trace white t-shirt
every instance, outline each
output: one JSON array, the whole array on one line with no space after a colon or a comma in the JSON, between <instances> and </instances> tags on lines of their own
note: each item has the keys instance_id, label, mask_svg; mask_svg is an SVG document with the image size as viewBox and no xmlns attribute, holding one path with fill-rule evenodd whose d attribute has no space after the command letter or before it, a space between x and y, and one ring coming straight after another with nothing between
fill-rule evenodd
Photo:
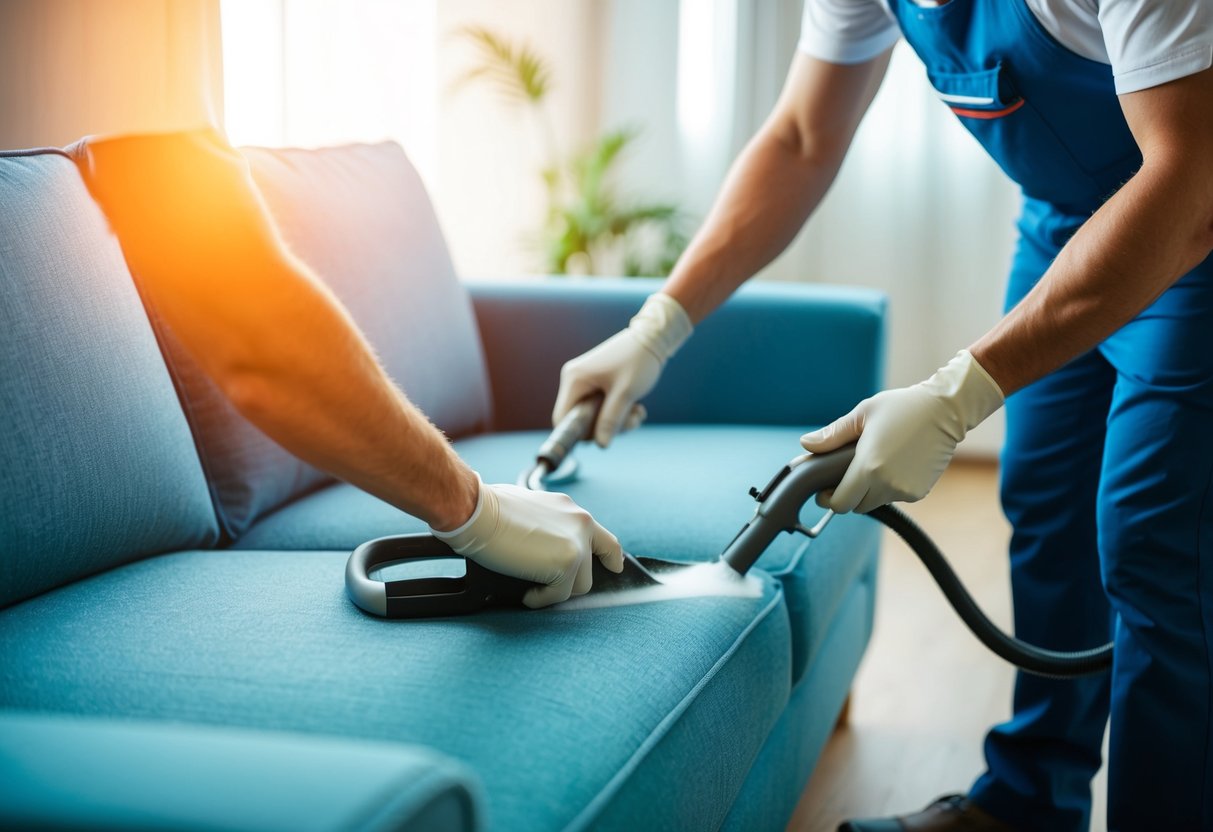
<instances>
[{"instance_id":1,"label":"white t-shirt","mask_svg":"<svg viewBox=\"0 0 1213 832\"><path fill-rule=\"evenodd\" d=\"M1081 56L1111 65L1118 95L1144 89L1198 72L1213 66L1213 0L997 0L1001 2L1025 2L1040 24L1062 45ZM886 0L805 0L799 50L817 58L836 63L859 63L875 57L893 45L901 35ZM915 0L924 6L939 5L932 0Z\"/></svg>"}]
</instances>

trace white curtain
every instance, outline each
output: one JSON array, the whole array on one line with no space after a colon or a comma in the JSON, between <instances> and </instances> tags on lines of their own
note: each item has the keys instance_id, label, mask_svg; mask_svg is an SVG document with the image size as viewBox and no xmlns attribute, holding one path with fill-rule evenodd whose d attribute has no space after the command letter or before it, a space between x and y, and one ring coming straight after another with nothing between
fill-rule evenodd
<instances>
[{"instance_id":1,"label":"white curtain","mask_svg":"<svg viewBox=\"0 0 1213 832\"><path fill-rule=\"evenodd\" d=\"M392 0L222 0L227 130L234 144L314 146L391 138L402 145L426 182L461 274L518 274L534 269L539 260L527 236L544 217L544 194L539 171L546 162L532 125L486 90L473 84L456 91L452 82L466 70L474 55L456 33L464 26L484 26L539 47L554 69L552 112L556 138L566 150L578 146L593 133L596 108L597 22L599 0Z\"/></svg>"},{"instance_id":2,"label":"white curtain","mask_svg":"<svg viewBox=\"0 0 1213 832\"><path fill-rule=\"evenodd\" d=\"M436 159L436 29L434 0L360 0L355 4L330 0L222 0L226 124L230 140L237 145L320 146L359 141L394 140L402 144L424 177L433 178Z\"/></svg>"},{"instance_id":3,"label":"white curtain","mask_svg":"<svg viewBox=\"0 0 1213 832\"><path fill-rule=\"evenodd\" d=\"M729 164L771 109L795 51L803 0L524 0L364 0L356 5L328 0L223 0L228 130L236 142L314 144L387 136L402 142L428 181L460 271L480 275L534 271L540 262L525 241L543 215L538 169L543 162L532 124L479 88L451 94L450 81L467 66L468 53L451 34L467 24L485 25L534 46L552 62L555 84L551 112L558 145L569 151L602 130L635 124L642 134L621 167L623 191L678 202L694 217L705 216ZM930 91L916 56L899 44L889 73L830 195L789 250L759 277L875 286L890 296L887 382L901 386L922 379L998 320L1018 203L1015 189ZM966 441L968 451L989 455L1002 441L998 416Z\"/></svg>"}]
</instances>

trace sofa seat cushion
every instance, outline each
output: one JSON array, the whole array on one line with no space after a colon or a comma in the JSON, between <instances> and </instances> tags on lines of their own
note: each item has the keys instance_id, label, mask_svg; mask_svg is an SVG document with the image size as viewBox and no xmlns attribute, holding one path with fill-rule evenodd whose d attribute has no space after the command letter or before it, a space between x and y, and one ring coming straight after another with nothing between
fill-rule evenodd
<instances>
[{"instance_id":1,"label":"sofa seat cushion","mask_svg":"<svg viewBox=\"0 0 1213 832\"><path fill-rule=\"evenodd\" d=\"M132 564L24 602L0 613L0 708L209 724L410 743L427 747L471 766L483 782L488 829L644 828L718 828L790 693L790 636L779 583L762 575L757 598L703 598L585 610L497 611L446 620L388 621L362 614L343 594L344 552L269 552L216 550L175 553Z\"/></svg>"},{"instance_id":2,"label":"sofa seat cushion","mask_svg":"<svg viewBox=\"0 0 1213 832\"><path fill-rule=\"evenodd\" d=\"M637 555L682 560L703 560L716 557L753 514L755 504L746 492L751 485L761 487L798 451L801 428L758 426L658 426L646 426L618 438L606 452L585 442L575 452L581 468L578 479L561 487L619 537L625 549ZM848 588L873 566L880 535L877 524L861 516L836 517L822 536L811 542L802 536L780 535L758 562L759 567L782 580L792 618L794 639L794 678L798 679L816 650ZM424 523L349 485L337 485L314 493L261 520L236 546L259 549L352 549L366 539L425 530ZM454 443L461 456L489 482L513 482L533 458L545 432L516 432L469 437ZM803 509L804 522L814 523L824 512L813 502Z\"/></svg>"}]
</instances>

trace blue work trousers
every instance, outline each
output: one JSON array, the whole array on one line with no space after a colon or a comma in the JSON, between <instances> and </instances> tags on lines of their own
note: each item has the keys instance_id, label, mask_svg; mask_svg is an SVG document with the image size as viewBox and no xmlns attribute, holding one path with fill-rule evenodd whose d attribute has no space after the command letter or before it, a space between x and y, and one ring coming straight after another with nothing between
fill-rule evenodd
<instances>
[{"instance_id":1,"label":"blue work trousers","mask_svg":"<svg viewBox=\"0 0 1213 832\"><path fill-rule=\"evenodd\" d=\"M1015 686L1013 719L991 730L984 744L988 770L973 787L971 798L999 817L1023 829L1087 831L1090 813L1090 781L1100 766L1102 737L1110 716L1109 781L1109 829L1213 829L1213 769L1210 761L1213 732L1213 323L1213 257L1166 291L1156 302L1099 347L1008 398L1001 489L1003 508L1013 528L1010 556L1016 632L1022 639L1049 648L1071 650L1116 642L1112 673L1078 680L1051 680L1020 673ZM1008 288L1007 308L1018 302L1041 277L1058 251L1025 238L1019 244Z\"/></svg>"}]
</instances>

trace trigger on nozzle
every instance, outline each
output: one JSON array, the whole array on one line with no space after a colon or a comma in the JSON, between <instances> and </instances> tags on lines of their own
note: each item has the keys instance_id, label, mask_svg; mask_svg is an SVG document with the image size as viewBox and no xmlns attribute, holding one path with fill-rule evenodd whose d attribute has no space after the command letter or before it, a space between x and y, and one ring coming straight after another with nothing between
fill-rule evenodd
<instances>
[{"instance_id":1,"label":"trigger on nozzle","mask_svg":"<svg viewBox=\"0 0 1213 832\"><path fill-rule=\"evenodd\" d=\"M749 494L759 503L764 502L770 495L775 488L792 470L790 465L784 465L760 492L755 486L750 489Z\"/></svg>"},{"instance_id":2,"label":"trigger on nozzle","mask_svg":"<svg viewBox=\"0 0 1213 832\"><path fill-rule=\"evenodd\" d=\"M828 509L813 527L807 527L800 523L796 524L796 530L810 538L815 538L819 536L828 524L837 514L831 509Z\"/></svg>"}]
</instances>

